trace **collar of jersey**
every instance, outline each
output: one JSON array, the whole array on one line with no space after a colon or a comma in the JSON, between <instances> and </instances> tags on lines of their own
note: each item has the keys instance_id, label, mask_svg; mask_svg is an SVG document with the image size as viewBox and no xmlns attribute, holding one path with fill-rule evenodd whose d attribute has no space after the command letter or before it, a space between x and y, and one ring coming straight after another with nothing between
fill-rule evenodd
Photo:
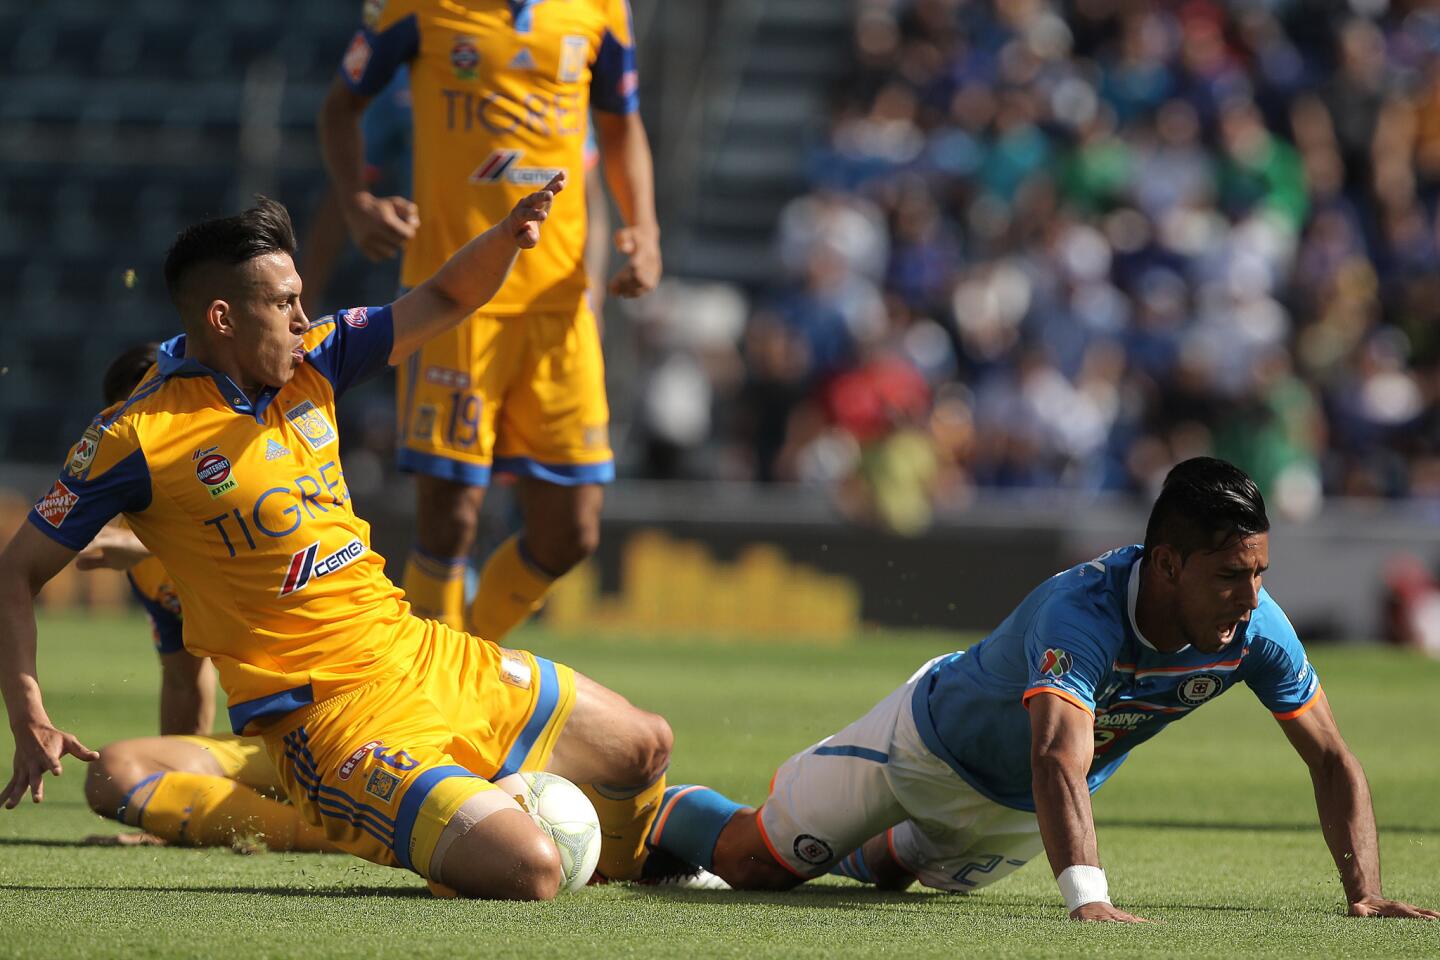
<instances>
[{"instance_id":1,"label":"collar of jersey","mask_svg":"<svg viewBox=\"0 0 1440 960\"><path fill-rule=\"evenodd\" d=\"M165 377L191 377L206 376L212 379L221 397L236 413L253 416L258 421L262 421L266 409L279 391L273 387L263 387L256 401L252 404L247 395L228 376L186 356L186 335L181 334L161 344L157 358L158 372Z\"/></svg>"},{"instance_id":2,"label":"collar of jersey","mask_svg":"<svg viewBox=\"0 0 1440 960\"><path fill-rule=\"evenodd\" d=\"M1152 651L1156 651L1155 647L1145 638L1138 625L1136 617L1136 611L1140 581L1140 569L1142 565L1144 556L1143 551L1133 564L1131 570L1128 583L1126 607L1130 626L1134 634L1141 644Z\"/></svg>"}]
</instances>

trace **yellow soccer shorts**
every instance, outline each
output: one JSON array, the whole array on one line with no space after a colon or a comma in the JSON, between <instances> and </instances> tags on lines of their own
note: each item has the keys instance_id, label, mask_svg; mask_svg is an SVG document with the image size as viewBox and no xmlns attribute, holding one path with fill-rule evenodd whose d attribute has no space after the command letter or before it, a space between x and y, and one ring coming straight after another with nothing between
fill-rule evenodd
<instances>
[{"instance_id":1,"label":"yellow soccer shorts","mask_svg":"<svg viewBox=\"0 0 1440 960\"><path fill-rule=\"evenodd\" d=\"M613 456L609 443L609 413L598 325L586 299L573 312L500 317L477 312L451 331L429 341L398 368L399 468L474 486L488 485L493 470L565 485L610 482L614 476Z\"/></svg>"},{"instance_id":2,"label":"yellow soccer shorts","mask_svg":"<svg viewBox=\"0 0 1440 960\"><path fill-rule=\"evenodd\" d=\"M472 795L494 788L491 781L515 772L543 769L575 702L575 675L569 668L522 651L509 650L435 622L412 619L413 627L427 632L412 670L383 676L356 689L295 712L262 735L287 795L308 821L322 828L334 846L376 864L405 867L428 878L431 857L447 821Z\"/></svg>"},{"instance_id":3,"label":"yellow soccer shorts","mask_svg":"<svg viewBox=\"0 0 1440 960\"><path fill-rule=\"evenodd\" d=\"M264 741L258 737L246 737L233 734L215 734L210 736L192 735L181 735L176 738L200 746L221 766L224 776L262 794L284 798L280 778L267 753Z\"/></svg>"}]
</instances>

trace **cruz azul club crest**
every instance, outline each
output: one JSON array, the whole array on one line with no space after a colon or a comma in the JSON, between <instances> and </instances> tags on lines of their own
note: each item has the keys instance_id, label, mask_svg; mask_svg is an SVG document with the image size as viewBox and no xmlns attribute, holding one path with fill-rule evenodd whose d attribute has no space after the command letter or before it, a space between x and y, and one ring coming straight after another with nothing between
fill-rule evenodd
<instances>
[{"instance_id":1,"label":"cruz azul club crest","mask_svg":"<svg viewBox=\"0 0 1440 960\"><path fill-rule=\"evenodd\" d=\"M1201 673L1187 679L1177 688L1177 695L1181 702L1190 706L1197 706L1220 692L1223 687L1223 681L1219 675L1208 673Z\"/></svg>"}]
</instances>

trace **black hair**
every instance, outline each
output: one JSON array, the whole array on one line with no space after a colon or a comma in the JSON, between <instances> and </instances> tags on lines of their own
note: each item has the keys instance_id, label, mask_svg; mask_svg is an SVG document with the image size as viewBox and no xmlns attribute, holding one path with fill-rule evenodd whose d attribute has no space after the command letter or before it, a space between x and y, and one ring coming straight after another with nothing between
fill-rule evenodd
<instances>
[{"instance_id":1,"label":"black hair","mask_svg":"<svg viewBox=\"0 0 1440 960\"><path fill-rule=\"evenodd\" d=\"M291 218L284 204L259 195L254 206L234 216L204 220L183 230L168 251L164 267L165 280L172 300L178 303L185 278L192 269L205 263L241 264L261 255L278 252L294 255L297 247Z\"/></svg>"},{"instance_id":2,"label":"black hair","mask_svg":"<svg viewBox=\"0 0 1440 960\"><path fill-rule=\"evenodd\" d=\"M1177 464L1167 475L1150 514L1144 542L1147 554L1162 543L1175 547L1184 558L1197 549L1216 550L1234 539L1268 531L1270 526L1263 499L1254 481L1240 469L1223 460L1207 457L1195 457Z\"/></svg>"},{"instance_id":3,"label":"black hair","mask_svg":"<svg viewBox=\"0 0 1440 960\"><path fill-rule=\"evenodd\" d=\"M146 372L156 361L159 345L153 341L130 347L117 356L110 364L105 372L102 383L104 405L108 407L128 397L138 385Z\"/></svg>"}]
</instances>

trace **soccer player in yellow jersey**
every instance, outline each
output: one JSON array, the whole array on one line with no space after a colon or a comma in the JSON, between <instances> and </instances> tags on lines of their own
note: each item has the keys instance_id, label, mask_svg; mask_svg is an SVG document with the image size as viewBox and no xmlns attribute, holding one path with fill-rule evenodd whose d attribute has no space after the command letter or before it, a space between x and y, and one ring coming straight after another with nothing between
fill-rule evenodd
<instances>
[{"instance_id":1,"label":"soccer player in yellow jersey","mask_svg":"<svg viewBox=\"0 0 1440 960\"><path fill-rule=\"evenodd\" d=\"M610 283L611 293L632 298L653 289L661 273L651 154L639 113L630 14L625 0L366 0L363 27L354 35L322 111L319 129L329 171L357 246L374 260L404 252L402 284L420 282L485 223L495 222L521 196L561 170L575 182L582 176L587 126L592 115L606 179L624 223L614 240L628 261ZM497 641L538 607L554 581L595 550L604 485L614 476L598 324L587 299L584 254L588 226L582 190L558 196L545 246L523 259L500 294L452 332L432 341L400 367L398 382L399 465L417 479L417 542L403 577L408 600L427 615ZM409 66L414 122L414 200L375 196L365 189L360 118L366 105L402 64ZM463 612L464 575L486 486L494 470L517 476L525 529L497 548L483 567L468 619Z\"/></svg>"},{"instance_id":2,"label":"soccer player in yellow jersey","mask_svg":"<svg viewBox=\"0 0 1440 960\"><path fill-rule=\"evenodd\" d=\"M334 402L347 389L460 321L495 295L521 248L534 247L564 178L559 174L392 305L352 308L312 325L299 306L301 282L293 267L294 237L285 208L269 200L236 217L206 221L182 233L167 257L165 277L187 333L164 344L156 371L122 404L102 413L0 556L0 683L15 743L14 768L0 801L12 809L26 795L43 800L43 773L59 774L66 753L91 762L98 755L49 720L36 674L34 596L117 513L172 574L185 612L189 649L216 661L235 732L261 735L292 803L340 849L380 864L402 866L466 896L544 899L555 896L563 875L557 847L493 781L518 770L543 769L620 794L656 780L668 761L672 738L666 722L559 664L415 617L369 546L369 526L354 514L338 451ZM628 837L654 815L652 802L633 808L633 822L602 821L603 833ZM150 802L142 790L129 803Z\"/></svg>"}]
</instances>

